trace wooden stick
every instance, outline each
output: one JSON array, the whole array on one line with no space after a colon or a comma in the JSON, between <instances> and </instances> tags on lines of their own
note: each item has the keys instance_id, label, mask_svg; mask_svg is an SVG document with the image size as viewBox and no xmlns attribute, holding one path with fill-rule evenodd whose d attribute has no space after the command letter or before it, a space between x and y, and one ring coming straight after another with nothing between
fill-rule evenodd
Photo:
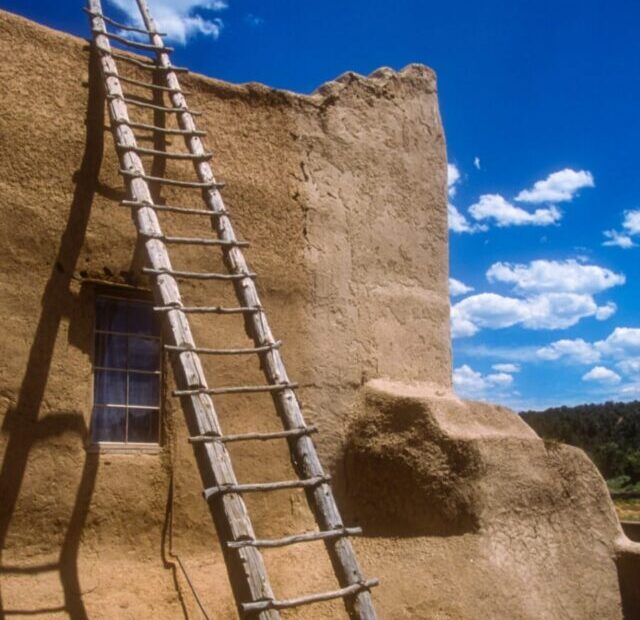
<instances>
[{"instance_id":1,"label":"wooden stick","mask_svg":"<svg viewBox=\"0 0 640 620\"><path fill-rule=\"evenodd\" d=\"M164 239L165 243L175 244L198 245L212 246L233 247L248 247L249 243L245 241L230 242L225 240L216 239L200 238L165 236Z\"/></svg>"},{"instance_id":2,"label":"wooden stick","mask_svg":"<svg viewBox=\"0 0 640 620\"><path fill-rule=\"evenodd\" d=\"M245 441L266 441L281 438L291 438L318 432L316 426L307 426L305 428L265 433L249 433L233 435L214 436L202 435L191 437L189 439L189 443L199 443L217 441L225 443L229 443Z\"/></svg>"},{"instance_id":3,"label":"wooden stick","mask_svg":"<svg viewBox=\"0 0 640 620\"><path fill-rule=\"evenodd\" d=\"M187 68L174 66L170 64L167 66L159 66L152 62L144 62L130 56L113 51L111 48L105 48L98 45L96 49L101 53L108 53L112 58L117 59L143 69L161 73L169 71L177 73L187 73L190 71Z\"/></svg>"},{"instance_id":4,"label":"wooden stick","mask_svg":"<svg viewBox=\"0 0 640 620\"><path fill-rule=\"evenodd\" d=\"M174 135L193 136L206 136L208 132L195 130L194 131L156 126L148 124L130 121L127 116L127 119L120 118L115 120L113 118L111 122L116 122L121 124L125 123L130 127L136 129L148 130L154 132Z\"/></svg>"},{"instance_id":5,"label":"wooden stick","mask_svg":"<svg viewBox=\"0 0 640 620\"><path fill-rule=\"evenodd\" d=\"M106 72L104 75L107 77L117 77L119 81L157 91L166 92L174 92L171 88L130 78L119 75Z\"/></svg>"},{"instance_id":6,"label":"wooden stick","mask_svg":"<svg viewBox=\"0 0 640 620\"><path fill-rule=\"evenodd\" d=\"M279 610L297 607L314 603L329 601L337 598L341 598L366 592L371 588L379 585L379 579L368 579L368 580L353 584L338 590L295 598L294 599L257 601L249 603L242 603L243 612L247 614L270 609L275 609Z\"/></svg>"},{"instance_id":7,"label":"wooden stick","mask_svg":"<svg viewBox=\"0 0 640 620\"><path fill-rule=\"evenodd\" d=\"M117 95L107 95L107 99L120 98L127 104L163 112L180 114L188 111L192 116L198 116L202 115L202 112L194 111L183 108L162 106L143 101L133 98Z\"/></svg>"},{"instance_id":8,"label":"wooden stick","mask_svg":"<svg viewBox=\"0 0 640 620\"><path fill-rule=\"evenodd\" d=\"M158 205L154 204L150 205L127 200L124 200L119 203L123 206L132 208L151 207L157 211L161 211L174 212L184 214L216 216L224 215L227 213L218 212L214 212L208 209L196 209L167 205Z\"/></svg>"},{"instance_id":9,"label":"wooden stick","mask_svg":"<svg viewBox=\"0 0 640 620\"><path fill-rule=\"evenodd\" d=\"M218 395L227 394L250 393L273 392L279 392L285 390L293 390L299 387L297 383L290 382L285 384L265 385L239 386L233 386L217 388L209 388L199 387L187 390L173 390L172 395L178 397L199 394L205 394Z\"/></svg>"},{"instance_id":10,"label":"wooden stick","mask_svg":"<svg viewBox=\"0 0 640 620\"><path fill-rule=\"evenodd\" d=\"M275 548L303 542L326 540L348 536L361 535L363 529L357 526L352 528L340 528L332 531L316 532L312 532L289 536L278 539L264 539L237 541L233 541L227 542L227 547L237 549L248 546L252 546L262 548Z\"/></svg>"},{"instance_id":11,"label":"wooden stick","mask_svg":"<svg viewBox=\"0 0 640 620\"><path fill-rule=\"evenodd\" d=\"M261 308L241 307L223 307L219 306L203 307L170 306L169 306L154 306L152 310L159 312L179 311L185 313L192 313L196 314L200 313L205 314L209 313L214 314L239 314L261 312Z\"/></svg>"},{"instance_id":12,"label":"wooden stick","mask_svg":"<svg viewBox=\"0 0 640 620\"><path fill-rule=\"evenodd\" d=\"M260 347L246 348L229 348L225 349L213 348L205 348L197 347L193 349L186 349L182 347L176 347L172 345L164 345L165 350L176 352L182 352L186 350L191 350L199 354L220 355L234 355L251 354L265 352L281 346L282 341L278 341L275 343Z\"/></svg>"},{"instance_id":13,"label":"wooden stick","mask_svg":"<svg viewBox=\"0 0 640 620\"><path fill-rule=\"evenodd\" d=\"M172 275L173 277L183 279L210 280L216 280L227 281L238 280L246 278L250 279L256 277L256 274L252 273L238 274L230 274L210 272L193 272L170 270L171 271L148 268L143 268L142 271L147 274L156 276L166 274Z\"/></svg>"},{"instance_id":14,"label":"wooden stick","mask_svg":"<svg viewBox=\"0 0 640 620\"><path fill-rule=\"evenodd\" d=\"M133 147L116 143L116 148L123 150L133 150L139 154L161 157L169 159L184 160L190 160L199 159L201 156L195 156L190 153L182 153L158 150L140 147ZM211 153L205 153L202 157L202 159L211 159L214 155Z\"/></svg>"},{"instance_id":15,"label":"wooden stick","mask_svg":"<svg viewBox=\"0 0 640 620\"><path fill-rule=\"evenodd\" d=\"M147 30L120 23L105 15L96 13L92 13L90 10L83 6L83 11L89 15L102 18L104 22L108 23L120 29L128 31L137 32L143 34L157 34L155 33L151 33ZM163 36L167 36L166 33L157 33L158 35Z\"/></svg>"},{"instance_id":16,"label":"wooden stick","mask_svg":"<svg viewBox=\"0 0 640 620\"><path fill-rule=\"evenodd\" d=\"M217 495L231 493L241 493L267 492L290 489L315 487L320 484L328 482L331 476L323 476L309 479L284 481L264 483L236 484L230 485L222 485L211 487L204 489L203 494L204 498L208 500L210 498Z\"/></svg>"},{"instance_id":17,"label":"wooden stick","mask_svg":"<svg viewBox=\"0 0 640 620\"><path fill-rule=\"evenodd\" d=\"M92 33L98 33L109 38L110 39L131 47L137 49L149 51L164 52L173 52L174 48L163 45L159 47L152 44L148 44L132 40L113 33L97 30Z\"/></svg>"},{"instance_id":18,"label":"wooden stick","mask_svg":"<svg viewBox=\"0 0 640 620\"><path fill-rule=\"evenodd\" d=\"M208 182L193 182L152 176L125 169L120 169L119 171L121 175L134 178L140 178L148 182L153 182L176 186L189 188L212 189L220 189L224 187L224 183Z\"/></svg>"}]
</instances>

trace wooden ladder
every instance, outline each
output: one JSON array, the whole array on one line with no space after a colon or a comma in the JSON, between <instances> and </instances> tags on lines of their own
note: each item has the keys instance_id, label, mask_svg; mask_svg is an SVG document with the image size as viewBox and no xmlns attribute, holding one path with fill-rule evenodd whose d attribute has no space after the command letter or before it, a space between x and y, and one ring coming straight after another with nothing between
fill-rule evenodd
<instances>
[{"instance_id":1,"label":"wooden ladder","mask_svg":"<svg viewBox=\"0 0 640 620\"><path fill-rule=\"evenodd\" d=\"M171 48L166 47L144 0L137 0L144 29L118 23L103 14L100 0L88 0L94 48L98 54L114 138L121 169L130 197L121 204L130 207L148 266L142 270L151 277L157 311L163 314L171 360L178 389L173 393L180 398L190 432L190 439L204 485L204 494L226 550L227 564L239 609L243 615L268 620L280 618L279 610L341 598L352 616L367 620L376 619L370 590L379 580L363 578L349 536L361 533L361 529L345 527L311 437L317 429L305 423L295 391L297 385L289 380L279 349L281 343L273 337L255 285L255 274L250 271L241 249L247 244L237 239L209 162L211 154L206 152L194 120L196 113L189 110L177 74L187 70L174 66L170 59ZM260 549L324 540L341 586L338 590L312 594L292 599L279 599L274 596ZM242 495L262 491L303 488L320 530L266 541L257 539ZM240 484L237 480L226 444L235 441L287 439L299 479L270 483ZM278 432L223 435L211 396L220 394L270 392L284 429ZM254 342L253 348L233 349L199 348L194 341L188 318L189 313L236 314L244 318L247 331ZM266 380L266 384L210 388L205 377L200 355L258 355ZM182 279L219 280L232 282L239 303L238 307L188 307L182 304L178 281ZM228 273L205 273L173 270L167 247L172 244L219 246ZM157 211L209 216L216 238L166 237L160 226ZM186 181L147 175L142 160L143 155L191 160L198 180ZM202 189L204 209L154 204L150 183ZM158 134L183 136L188 152L178 153L139 147L134 130L150 131L155 138ZM128 111L130 104L176 115L179 129L131 121ZM122 83L145 87L157 96L169 95L170 106L142 102L124 95ZM119 75L116 59L149 72L155 76L153 84ZM140 51L151 52L154 57L143 60L111 50L110 40ZM148 35L149 43L140 42L139 34ZM107 23L117 29L120 34L107 31ZM135 40L121 34L133 31Z\"/></svg>"}]
</instances>

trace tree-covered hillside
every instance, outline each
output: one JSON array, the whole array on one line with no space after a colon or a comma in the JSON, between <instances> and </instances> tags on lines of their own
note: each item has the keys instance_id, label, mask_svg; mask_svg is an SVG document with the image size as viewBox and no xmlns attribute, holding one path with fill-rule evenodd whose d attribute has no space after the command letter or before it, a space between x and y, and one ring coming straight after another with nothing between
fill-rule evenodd
<instances>
[{"instance_id":1,"label":"tree-covered hillside","mask_svg":"<svg viewBox=\"0 0 640 620\"><path fill-rule=\"evenodd\" d=\"M522 412L522 417L542 438L562 442L584 449L600 470L604 477L609 480L611 488L636 487L640 492L640 400L628 403L610 402L602 404L589 404L572 407L551 408L541 412Z\"/></svg>"}]
</instances>

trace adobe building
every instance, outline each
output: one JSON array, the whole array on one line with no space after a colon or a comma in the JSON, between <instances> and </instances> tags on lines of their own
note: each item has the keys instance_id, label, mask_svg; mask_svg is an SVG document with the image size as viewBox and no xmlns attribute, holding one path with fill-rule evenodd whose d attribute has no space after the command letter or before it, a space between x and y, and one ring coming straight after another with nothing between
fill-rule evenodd
<instances>
[{"instance_id":1,"label":"adobe building","mask_svg":"<svg viewBox=\"0 0 640 620\"><path fill-rule=\"evenodd\" d=\"M181 79L215 158L213 163L238 234L253 244L247 252L265 308L309 422L320 429L316 442L348 525L363 527L364 535L353 540L364 573L381 581L372 592L379 618L439 620L631 620L640 618L640 546L624 537L603 480L581 450L543 442L511 410L461 399L452 392L449 324L446 153L434 72L414 64L398 72L382 68L366 78L349 72L306 97L256 84L234 85L191 74ZM119 204L126 197L97 73L87 42L0 11L0 260L0 316L4 327L0 387L0 617L28 616L64 619L202 618L198 599L210 618L237 619L238 609L224 557L206 505L170 369L129 210ZM264 551L274 590L282 599L338 587L322 541ZM258 535L279 537L316 528L301 489L246 498ZM230 448L239 481L250 482L285 480L294 475L285 442L237 444ZM268 394L215 398L222 426L226 433L266 432L281 429ZM193 316L192 325L199 347L247 346L243 325L231 316ZM238 357L206 360L206 372L214 385L261 382L257 363ZM181 286L190 305L237 304L229 283L190 281ZM224 270L217 248L184 246L171 250L176 269L185 263L207 271ZM201 237L211 230L209 219L162 212L162 225L174 235ZM283 613L284 618L347 618L343 603L334 601ZM191 163L149 159L153 175L188 179ZM199 194L162 187L161 200L199 209ZM181 147L174 136L163 147Z\"/></svg>"}]
</instances>

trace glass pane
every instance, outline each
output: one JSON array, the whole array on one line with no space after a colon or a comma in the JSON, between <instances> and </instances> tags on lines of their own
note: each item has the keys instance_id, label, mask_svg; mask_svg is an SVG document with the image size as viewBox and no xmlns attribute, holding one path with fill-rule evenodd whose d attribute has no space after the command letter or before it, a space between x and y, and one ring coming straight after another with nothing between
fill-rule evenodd
<instances>
[{"instance_id":1,"label":"glass pane","mask_svg":"<svg viewBox=\"0 0 640 620\"><path fill-rule=\"evenodd\" d=\"M160 341L146 338L129 337L129 368L139 370L158 371L160 367Z\"/></svg>"},{"instance_id":2,"label":"glass pane","mask_svg":"<svg viewBox=\"0 0 640 620\"><path fill-rule=\"evenodd\" d=\"M157 313L153 311L151 304L138 302L129 302L129 319L128 332L136 334L157 335L160 333L158 320L156 316Z\"/></svg>"},{"instance_id":3,"label":"glass pane","mask_svg":"<svg viewBox=\"0 0 640 620\"><path fill-rule=\"evenodd\" d=\"M103 297L98 297L96 304L96 329L106 331L127 332L127 305L126 301Z\"/></svg>"},{"instance_id":4,"label":"glass pane","mask_svg":"<svg viewBox=\"0 0 640 620\"><path fill-rule=\"evenodd\" d=\"M131 372L129 375L129 404L134 405L157 406L159 402L159 375L153 374L143 374Z\"/></svg>"},{"instance_id":5,"label":"glass pane","mask_svg":"<svg viewBox=\"0 0 640 620\"><path fill-rule=\"evenodd\" d=\"M159 410L151 410L129 409L128 414L129 418L128 423L128 442L158 443L159 439Z\"/></svg>"},{"instance_id":6,"label":"glass pane","mask_svg":"<svg viewBox=\"0 0 640 620\"><path fill-rule=\"evenodd\" d=\"M94 407L92 422L92 440L95 442L105 441L114 442L125 442L125 426L126 408Z\"/></svg>"},{"instance_id":7,"label":"glass pane","mask_svg":"<svg viewBox=\"0 0 640 620\"><path fill-rule=\"evenodd\" d=\"M126 372L122 371L95 371L94 404L126 404Z\"/></svg>"},{"instance_id":8,"label":"glass pane","mask_svg":"<svg viewBox=\"0 0 640 620\"><path fill-rule=\"evenodd\" d=\"M103 334L97 333L96 338L95 365L99 367L118 368L126 369L127 365L127 337Z\"/></svg>"}]
</instances>

